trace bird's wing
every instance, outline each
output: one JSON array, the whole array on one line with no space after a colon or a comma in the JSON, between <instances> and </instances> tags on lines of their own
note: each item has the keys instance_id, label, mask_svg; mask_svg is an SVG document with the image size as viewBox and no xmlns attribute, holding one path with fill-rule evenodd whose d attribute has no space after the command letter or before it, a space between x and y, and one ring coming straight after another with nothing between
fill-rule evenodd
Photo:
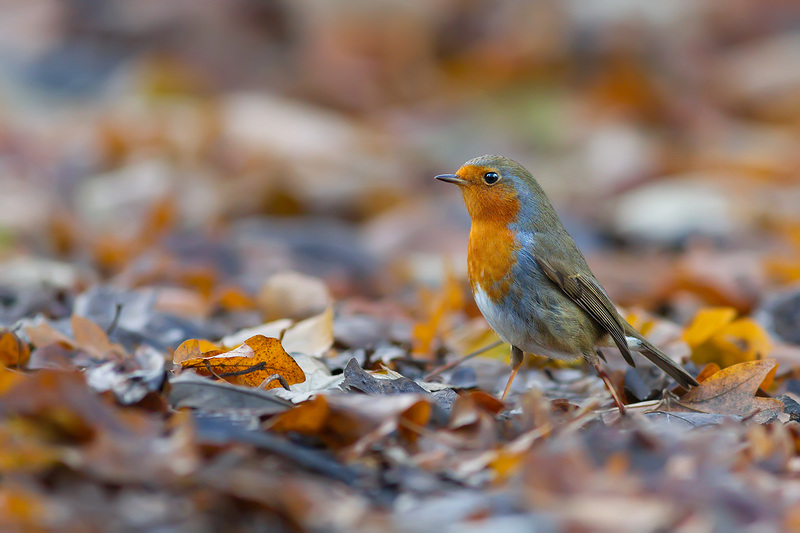
<instances>
[{"instance_id":1,"label":"bird's wing","mask_svg":"<svg viewBox=\"0 0 800 533\"><path fill-rule=\"evenodd\" d=\"M625 333L625 323L599 283L590 275L581 274L567 267L565 263L553 258L546 258L534 257L537 263L546 276L560 288L568 297L585 311L607 331L619 349L625 359L631 366L635 365L628 346Z\"/></svg>"}]
</instances>

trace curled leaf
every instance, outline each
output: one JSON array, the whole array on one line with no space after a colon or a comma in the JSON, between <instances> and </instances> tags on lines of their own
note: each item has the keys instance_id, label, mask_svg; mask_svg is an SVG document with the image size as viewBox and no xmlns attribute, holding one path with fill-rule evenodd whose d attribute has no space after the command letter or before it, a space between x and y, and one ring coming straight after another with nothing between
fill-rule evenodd
<instances>
[{"instance_id":1,"label":"curled leaf","mask_svg":"<svg viewBox=\"0 0 800 533\"><path fill-rule=\"evenodd\" d=\"M9 367L21 367L27 362L30 355L30 347L12 332L7 331L0 333L0 364Z\"/></svg>"},{"instance_id":2,"label":"curled leaf","mask_svg":"<svg viewBox=\"0 0 800 533\"><path fill-rule=\"evenodd\" d=\"M733 308L717 308L700 311L684 333L683 338L690 346L692 350L691 360L699 365L710 363L717 363L722 369L741 362L755 360L769 353L771 349L771 345L769 337L765 330L756 322L748 318L742 318L734 320L736 313Z\"/></svg>"},{"instance_id":3,"label":"curled leaf","mask_svg":"<svg viewBox=\"0 0 800 533\"><path fill-rule=\"evenodd\" d=\"M283 348L278 339L257 335L248 339L240 346L228 352L218 353L214 350L193 357L204 346L209 346L197 341L182 344L176 352L176 359L188 356L193 356L179 361L182 367L195 369L199 374L221 378L232 383L257 387L273 388L281 386L280 380L266 381L278 374L288 385L305 382L305 376L301 368Z\"/></svg>"}]
</instances>

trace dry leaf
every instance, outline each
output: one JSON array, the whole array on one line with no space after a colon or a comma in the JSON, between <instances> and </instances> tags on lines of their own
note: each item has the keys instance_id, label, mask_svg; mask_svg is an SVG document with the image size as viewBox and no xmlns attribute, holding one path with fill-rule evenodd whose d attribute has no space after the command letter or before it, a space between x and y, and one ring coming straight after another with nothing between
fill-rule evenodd
<instances>
[{"instance_id":1,"label":"dry leaf","mask_svg":"<svg viewBox=\"0 0 800 533\"><path fill-rule=\"evenodd\" d=\"M30 347L11 332L7 331L0 334L0 364L9 367L21 367L27 362L30 355Z\"/></svg>"},{"instance_id":2,"label":"dry leaf","mask_svg":"<svg viewBox=\"0 0 800 533\"><path fill-rule=\"evenodd\" d=\"M680 399L677 403L678 408L672 410L744 416L748 416L760 411L783 410L783 404L778 400L770 398L756 397L755 393L767 376L778 366L774 359L763 360L740 363L716 372Z\"/></svg>"},{"instance_id":3,"label":"dry leaf","mask_svg":"<svg viewBox=\"0 0 800 533\"><path fill-rule=\"evenodd\" d=\"M719 307L700 310L686 329L683 334L683 338L693 350L708 340L723 327L735 319L737 313L735 309L728 307Z\"/></svg>"},{"instance_id":4,"label":"dry leaf","mask_svg":"<svg viewBox=\"0 0 800 533\"><path fill-rule=\"evenodd\" d=\"M464 293L461 284L449 271L438 294L423 293L423 305L425 312L423 319L415 325L412 333L413 341L413 353L429 357L433 343L437 336L441 334L443 324L449 315L463 308L465 303Z\"/></svg>"},{"instance_id":5,"label":"dry leaf","mask_svg":"<svg viewBox=\"0 0 800 533\"><path fill-rule=\"evenodd\" d=\"M190 339L183 342L175 351L173 355L173 363L180 364L187 360L197 358L209 357L223 353L226 351L224 348L204 339Z\"/></svg>"},{"instance_id":6,"label":"dry leaf","mask_svg":"<svg viewBox=\"0 0 800 533\"><path fill-rule=\"evenodd\" d=\"M71 326L76 346L95 358L102 359L106 359L113 355L119 357L124 356L125 350L119 344L111 343L105 331L98 325L87 318L76 315L72 315L71 320Z\"/></svg>"},{"instance_id":7,"label":"dry leaf","mask_svg":"<svg viewBox=\"0 0 800 533\"><path fill-rule=\"evenodd\" d=\"M275 274L266 281L259 292L257 299L258 306L262 312L266 321L272 321L283 318L288 318L294 320L302 320L321 314L331 303L331 296L325 283L320 279L295 272L288 271Z\"/></svg>"},{"instance_id":8,"label":"dry leaf","mask_svg":"<svg viewBox=\"0 0 800 533\"><path fill-rule=\"evenodd\" d=\"M75 344L74 340L65 335L47 323L43 322L35 326L25 328L25 332L30 339L33 346L41 348L50 344L57 343L69 348L74 348Z\"/></svg>"},{"instance_id":9,"label":"dry leaf","mask_svg":"<svg viewBox=\"0 0 800 533\"><path fill-rule=\"evenodd\" d=\"M246 340L244 344L228 352L218 354L213 351L211 356L206 354L179 361L183 368L194 368L200 375L220 377L232 383L257 387L276 374L281 376L289 385L305 381L305 376L301 368L283 348L278 339L257 335ZM187 354L193 354L200 350L200 340L195 347L194 343L180 345L176 357L183 357ZM282 386L278 379L266 384L266 388L274 388Z\"/></svg>"},{"instance_id":10,"label":"dry leaf","mask_svg":"<svg viewBox=\"0 0 800 533\"><path fill-rule=\"evenodd\" d=\"M430 418L432 410L429 400L420 394L398 394L385 396L348 395L324 396L320 395L299 405L293 409L279 415L270 422L270 429L281 432L292 432L317 438L333 449L340 450L347 456L355 458L363 454L373 444L389 435L396 430L405 438L412 441L417 435L415 429L424 427Z\"/></svg>"},{"instance_id":11,"label":"dry leaf","mask_svg":"<svg viewBox=\"0 0 800 533\"><path fill-rule=\"evenodd\" d=\"M256 307L256 303L252 297L239 287L233 286L224 286L215 290L212 296L212 301L223 310L231 312L244 311L252 310Z\"/></svg>"},{"instance_id":12,"label":"dry leaf","mask_svg":"<svg viewBox=\"0 0 800 533\"><path fill-rule=\"evenodd\" d=\"M769 353L771 345L768 333L757 323L748 317L734 320L736 313L733 308L715 308L700 311L684 333L683 338L692 349L691 360L699 365L713 362L724 368L742 362L755 360Z\"/></svg>"},{"instance_id":13,"label":"dry leaf","mask_svg":"<svg viewBox=\"0 0 800 533\"><path fill-rule=\"evenodd\" d=\"M711 362L706 365L701 371L696 378L699 384L707 379L714 374L721 370L717 363Z\"/></svg>"},{"instance_id":14,"label":"dry leaf","mask_svg":"<svg viewBox=\"0 0 800 533\"><path fill-rule=\"evenodd\" d=\"M333 311L332 306L328 306L322 313L295 323L288 319L283 319L238 331L222 339L222 344L226 346L232 346L240 344L246 339L255 335L261 335L271 337L281 338L281 344L288 353L300 353L313 356L322 356L330 349L334 342L333 329Z\"/></svg>"},{"instance_id":15,"label":"dry leaf","mask_svg":"<svg viewBox=\"0 0 800 533\"><path fill-rule=\"evenodd\" d=\"M333 311L332 306L328 306L322 313L298 322L286 330L282 338L282 343L287 351L301 353L313 356L322 356L330 349L334 342L333 329Z\"/></svg>"}]
</instances>

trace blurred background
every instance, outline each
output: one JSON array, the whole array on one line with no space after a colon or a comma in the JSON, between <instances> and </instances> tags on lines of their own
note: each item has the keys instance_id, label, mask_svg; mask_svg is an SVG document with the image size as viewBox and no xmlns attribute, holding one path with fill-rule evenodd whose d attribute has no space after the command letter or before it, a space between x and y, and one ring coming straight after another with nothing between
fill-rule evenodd
<instances>
[{"instance_id":1,"label":"blurred background","mask_svg":"<svg viewBox=\"0 0 800 533\"><path fill-rule=\"evenodd\" d=\"M0 281L5 323L40 309L57 316L52 298L19 297L18 287L44 281L49 290L109 282L131 287L157 283L192 290L204 307L246 308L268 274L289 268L324 278L336 298L401 298L450 279L464 287L468 218L458 191L431 179L437 173L454 172L464 160L491 152L510 156L530 169L544 187L601 281L619 304L639 306L683 322L702 305L728 305L749 313L769 294L800 278L800 4L791 0L506 0L260 0L0 0Z\"/></svg>"}]
</instances>

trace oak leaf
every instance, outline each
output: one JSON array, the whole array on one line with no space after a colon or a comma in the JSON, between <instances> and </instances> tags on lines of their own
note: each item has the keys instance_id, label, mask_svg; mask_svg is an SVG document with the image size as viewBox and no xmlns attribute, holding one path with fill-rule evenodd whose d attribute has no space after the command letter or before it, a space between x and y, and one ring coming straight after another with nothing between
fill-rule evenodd
<instances>
[{"instance_id":1,"label":"oak leaf","mask_svg":"<svg viewBox=\"0 0 800 533\"><path fill-rule=\"evenodd\" d=\"M235 384L259 387L265 383L264 388L275 388L281 386L280 380L265 381L277 375L283 378L288 385L304 382L305 376L302 370L292 357L285 351L278 339L257 335L246 340L241 346L219 354L217 349L202 353L202 347L208 347L209 343L196 340L182 344L176 351L175 362L180 363L183 368L192 368L201 375L218 377ZM188 354L193 357L183 359Z\"/></svg>"},{"instance_id":2,"label":"oak leaf","mask_svg":"<svg viewBox=\"0 0 800 533\"><path fill-rule=\"evenodd\" d=\"M711 375L698 386L682 397L676 404L672 410L718 414L736 415L746 417L758 412L782 410L784 405L778 399L759 397L755 396L757 390L768 375L776 368L777 364L773 358L764 360L743 362L723 369Z\"/></svg>"}]
</instances>

